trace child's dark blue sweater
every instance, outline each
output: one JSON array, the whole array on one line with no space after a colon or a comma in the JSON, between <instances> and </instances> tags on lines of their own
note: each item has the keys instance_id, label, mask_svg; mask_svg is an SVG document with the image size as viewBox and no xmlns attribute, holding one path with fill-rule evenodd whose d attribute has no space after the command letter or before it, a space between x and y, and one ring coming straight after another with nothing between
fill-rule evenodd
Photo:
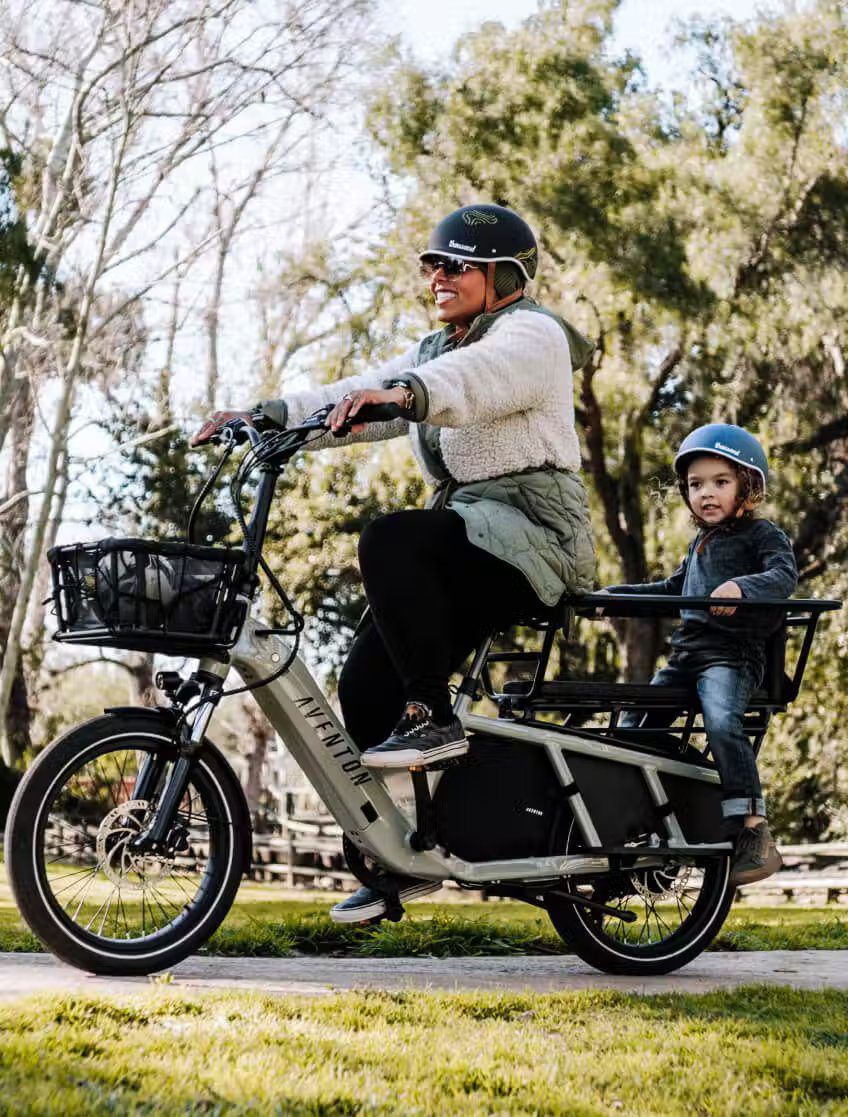
<instances>
[{"instance_id":1,"label":"child's dark blue sweater","mask_svg":"<svg viewBox=\"0 0 848 1117\"><path fill-rule=\"evenodd\" d=\"M691 543L685 559L670 577L659 582L607 587L611 593L660 594L707 597L724 582L732 580L738 585L744 598L787 598L794 592L798 577L792 546L784 532L768 520L745 518L699 532ZM672 636L673 651L704 653L730 663L745 663L762 672L765 639L782 623L783 611L739 611L732 617L715 616L705 610L681 610L682 623Z\"/></svg>"}]
</instances>

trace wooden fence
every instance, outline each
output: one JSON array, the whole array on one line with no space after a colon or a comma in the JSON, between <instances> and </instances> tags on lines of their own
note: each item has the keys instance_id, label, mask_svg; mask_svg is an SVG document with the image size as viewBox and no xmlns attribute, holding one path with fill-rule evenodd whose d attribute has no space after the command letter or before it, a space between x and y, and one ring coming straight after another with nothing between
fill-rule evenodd
<instances>
[{"instance_id":1,"label":"wooden fence","mask_svg":"<svg viewBox=\"0 0 848 1117\"><path fill-rule=\"evenodd\" d=\"M334 821L317 803L313 793L297 790L285 794L286 812L281 834L254 834L251 878L258 881L276 881L289 888L349 890L358 884L346 867L341 849L342 831ZM848 843L824 843L781 847L785 867L778 873L764 881L742 887L739 894L751 898L779 898L809 903L838 903L841 897L848 901Z\"/></svg>"}]
</instances>

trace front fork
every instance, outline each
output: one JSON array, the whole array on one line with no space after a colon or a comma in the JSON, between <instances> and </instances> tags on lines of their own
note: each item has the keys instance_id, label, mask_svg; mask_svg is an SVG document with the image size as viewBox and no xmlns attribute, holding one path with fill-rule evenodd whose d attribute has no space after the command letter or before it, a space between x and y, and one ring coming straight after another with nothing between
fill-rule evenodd
<instances>
[{"instance_id":1,"label":"front fork","mask_svg":"<svg viewBox=\"0 0 848 1117\"><path fill-rule=\"evenodd\" d=\"M167 848L166 840L172 832L178 809L187 789L193 767L195 755L203 743L207 728L221 695L224 680L215 672L197 672L202 680L193 718L190 723L182 722L179 733L177 757L163 787L156 807L146 828L128 843L133 851L141 853L157 853ZM148 756L139 774L134 793L136 799L151 802L161 782L168 763L168 757L155 753Z\"/></svg>"}]
</instances>

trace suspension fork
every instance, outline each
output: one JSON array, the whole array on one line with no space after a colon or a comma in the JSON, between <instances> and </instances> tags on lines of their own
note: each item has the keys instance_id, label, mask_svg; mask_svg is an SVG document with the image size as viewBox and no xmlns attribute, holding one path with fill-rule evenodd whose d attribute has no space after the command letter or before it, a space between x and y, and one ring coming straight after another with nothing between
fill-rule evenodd
<instances>
[{"instance_id":1,"label":"suspension fork","mask_svg":"<svg viewBox=\"0 0 848 1117\"><path fill-rule=\"evenodd\" d=\"M149 802L153 799L168 761L165 757L158 753L150 753L143 762L138 778L135 783L133 799Z\"/></svg>"},{"instance_id":2,"label":"suspension fork","mask_svg":"<svg viewBox=\"0 0 848 1117\"><path fill-rule=\"evenodd\" d=\"M177 758L167 779L157 806L147 827L129 843L131 849L143 853L160 851L173 826L177 811L187 789L197 752L202 745L209 722L220 698L223 680L215 676L207 676L201 689L196 710L190 728L186 727L181 731ZM136 798L149 798L160 782L167 760L152 754L144 765L137 785Z\"/></svg>"}]
</instances>

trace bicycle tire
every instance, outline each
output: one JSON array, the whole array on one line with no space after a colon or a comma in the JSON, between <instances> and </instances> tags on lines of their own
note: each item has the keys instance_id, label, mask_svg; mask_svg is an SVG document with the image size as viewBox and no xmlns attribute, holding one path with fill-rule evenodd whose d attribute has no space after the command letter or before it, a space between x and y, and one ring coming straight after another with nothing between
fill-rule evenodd
<instances>
[{"instance_id":1,"label":"bicycle tire","mask_svg":"<svg viewBox=\"0 0 848 1117\"><path fill-rule=\"evenodd\" d=\"M609 916L575 902L548 897L547 910L555 929L580 958L595 968L607 973L626 975L660 975L672 972L687 964L709 946L721 928L733 901L735 890L730 883L730 856L706 858L695 866L702 874L702 882L697 899L678 926L656 940L648 942L628 941L627 925ZM605 903L611 877L597 877L589 881L584 878L571 878L569 891L592 884L593 898ZM633 896L627 897L625 886L619 907L627 907ZM606 927L612 927L621 934L608 933ZM641 870L644 879L653 870ZM640 896L647 912L649 902Z\"/></svg>"},{"instance_id":2,"label":"bicycle tire","mask_svg":"<svg viewBox=\"0 0 848 1117\"><path fill-rule=\"evenodd\" d=\"M188 896L188 886L175 872L176 854L169 872L187 898L175 891L178 900L170 899L162 883L157 900L164 922L157 926L152 902L147 900L152 932L145 933L145 894L158 864L157 884L164 878L165 855L148 862L145 855L129 856L126 835L131 832L121 814L135 776L126 774L126 760L118 781L104 758L136 754L161 757L168 763L176 757L169 722L141 714L120 713L94 719L61 736L41 753L24 776L10 809L6 832L7 874L21 914L38 939L61 960L93 974L124 976L142 975L164 970L181 961L207 941L228 913L249 860L250 826L242 791L231 768L209 741L197 752L188 791L189 816L204 819L208 832L208 857L203 872L198 872L196 896ZM103 934L107 916L102 916L99 933L78 921L63 905L52 883L75 878L87 879L89 894L117 892L114 937ZM61 850L54 858L47 855L46 845L67 831L76 843L76 862L84 867L68 869ZM132 892L141 892L141 934L134 935L135 927L127 912L138 903ZM106 775L100 788L78 775L89 764ZM61 815L74 807L86 822L77 826ZM124 937L117 937L118 910L125 920ZM122 894L122 875L126 877L129 896L125 904ZM76 916L85 908L80 898ZM125 810L127 817L141 812ZM95 836L89 832L100 822Z\"/></svg>"}]
</instances>

